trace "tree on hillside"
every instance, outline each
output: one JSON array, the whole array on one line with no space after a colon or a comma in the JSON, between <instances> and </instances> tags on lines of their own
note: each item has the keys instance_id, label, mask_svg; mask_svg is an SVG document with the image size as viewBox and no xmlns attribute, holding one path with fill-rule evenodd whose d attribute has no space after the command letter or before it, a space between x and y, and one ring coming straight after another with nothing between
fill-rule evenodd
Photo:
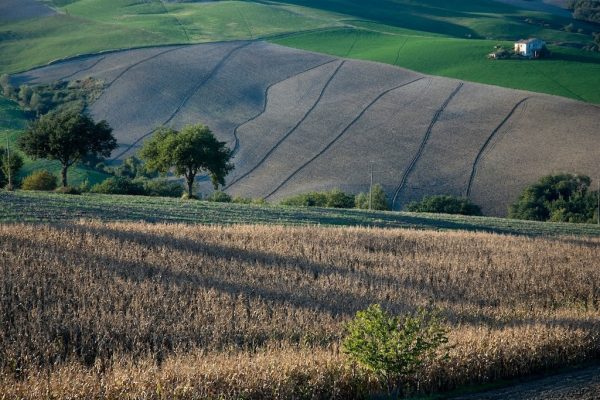
<instances>
[{"instance_id":1,"label":"tree on hillside","mask_svg":"<svg viewBox=\"0 0 600 400\"><path fill-rule=\"evenodd\" d=\"M371 203L371 210L389 210L390 208L388 200L385 192L383 188L380 184L375 184L373 187L371 192L361 193L357 194L355 198L355 207L361 209L369 209L369 203Z\"/></svg>"},{"instance_id":2,"label":"tree on hillside","mask_svg":"<svg viewBox=\"0 0 600 400\"><path fill-rule=\"evenodd\" d=\"M591 179L586 175L563 174L544 176L538 182L526 187L515 203L509 207L509 217L514 218L530 220L564 222L593 222L596 206L597 193L590 191Z\"/></svg>"},{"instance_id":3,"label":"tree on hillside","mask_svg":"<svg viewBox=\"0 0 600 400\"><path fill-rule=\"evenodd\" d=\"M88 115L73 111L57 112L47 114L34 121L19 141L19 145L24 152L34 158L42 158L59 161L62 166L62 186L67 188L67 176L68 168L85 157L91 155L99 155L107 158L117 146L116 140L112 134L112 130L106 121L94 122Z\"/></svg>"},{"instance_id":4,"label":"tree on hillside","mask_svg":"<svg viewBox=\"0 0 600 400\"><path fill-rule=\"evenodd\" d=\"M16 176L23 165L23 159L21 155L11 149L0 149L0 187L4 187L8 184L8 189L12 191L12 185L14 184Z\"/></svg>"},{"instance_id":5,"label":"tree on hillside","mask_svg":"<svg viewBox=\"0 0 600 400\"><path fill-rule=\"evenodd\" d=\"M187 184L187 194L189 198L193 198L193 186L197 173L206 172L210 174L213 185L215 189L224 184L225 177L235 167L230 163L232 152L225 143L217 140L209 128L201 124L185 126L181 131L163 127L158 129L150 140L145 143L140 153L140 157L144 160L149 169L158 171L164 174L173 168L176 174L184 177Z\"/></svg>"}]
</instances>

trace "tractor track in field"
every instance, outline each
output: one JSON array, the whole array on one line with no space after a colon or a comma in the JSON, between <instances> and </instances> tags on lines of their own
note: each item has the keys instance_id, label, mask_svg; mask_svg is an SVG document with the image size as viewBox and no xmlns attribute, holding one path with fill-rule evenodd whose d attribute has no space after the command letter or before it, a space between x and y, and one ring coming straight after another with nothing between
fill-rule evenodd
<instances>
[{"instance_id":1,"label":"tractor track in field","mask_svg":"<svg viewBox=\"0 0 600 400\"><path fill-rule=\"evenodd\" d=\"M393 210L396 203L397 198L404 187L409 177L413 171L418 161L422 155L432 133L434 127L442 114L451 101L458 93L465 84L461 81L444 102L440 108L436 111L426 131L419 148L410 163L408 167L403 174L400 183L395 191L391 205Z\"/></svg>"},{"instance_id":2,"label":"tractor track in field","mask_svg":"<svg viewBox=\"0 0 600 400\"><path fill-rule=\"evenodd\" d=\"M143 59L132 64L128 66L122 71L106 85L102 94L96 101L100 99L113 84L134 68L146 62L150 61L163 55L186 47L183 45L181 46L177 46L173 48L170 48L166 50Z\"/></svg>"},{"instance_id":3,"label":"tractor track in field","mask_svg":"<svg viewBox=\"0 0 600 400\"><path fill-rule=\"evenodd\" d=\"M265 88L263 96L264 100L262 109L259 113L249 118L240 124L235 127L233 132L234 142L233 155L237 154L239 150L239 143L238 132L241 128L247 124L252 122L262 116L267 111L268 101L268 93L273 87L290 79L292 79L301 75L319 68L326 65L337 61L337 59L332 59L325 62L312 67L297 73L295 73L280 80L272 83ZM230 185L228 185L224 188L226 188Z\"/></svg>"},{"instance_id":4,"label":"tractor track in field","mask_svg":"<svg viewBox=\"0 0 600 400\"><path fill-rule=\"evenodd\" d=\"M408 37L406 37L403 43L399 46L393 66L398 66L398 63L400 59L400 56L401 52L407 43L408 41Z\"/></svg>"},{"instance_id":5,"label":"tractor track in field","mask_svg":"<svg viewBox=\"0 0 600 400\"><path fill-rule=\"evenodd\" d=\"M238 51L254 43L255 42L246 42L241 45L234 48L227 52L224 56L215 66L205 78L191 90L187 94L180 103L164 122L160 125L165 125L172 121L175 117L192 97L208 82L214 77L234 54ZM128 152L140 142L153 133L156 130L152 129L137 139L132 143L123 151L111 159L112 162Z\"/></svg>"},{"instance_id":6,"label":"tractor track in field","mask_svg":"<svg viewBox=\"0 0 600 400\"><path fill-rule=\"evenodd\" d=\"M272 191L268 195L263 198L266 199L273 195L303 169L323 154L349 130L353 126L363 117L365 113L383 97L391 92L426 78L422 77L421 77L386 90L381 93L366 106L359 113L343 130L320 151L310 159L304 163L293 172Z\"/></svg>"},{"instance_id":7,"label":"tractor track in field","mask_svg":"<svg viewBox=\"0 0 600 400\"><path fill-rule=\"evenodd\" d=\"M513 107L506 116L500 123L491 133L482 146L476 156L472 165L472 169L465 195L468 199L471 194L473 183L478 171L479 163L491 142L495 138L498 133L507 123L513 116L519 107L527 101L531 97L526 97L517 102Z\"/></svg>"},{"instance_id":8,"label":"tractor track in field","mask_svg":"<svg viewBox=\"0 0 600 400\"><path fill-rule=\"evenodd\" d=\"M258 163L253 166L252 168L230 183L227 187L229 188L243 179L260 167L266 160L289 136L293 134L310 115L315 110L322 99L327 89L345 63L345 61L341 61L336 69L329 78L321 90L318 97L314 103L298 122L282 137L271 147Z\"/></svg>"},{"instance_id":9,"label":"tractor track in field","mask_svg":"<svg viewBox=\"0 0 600 400\"><path fill-rule=\"evenodd\" d=\"M64 76L58 79L58 81L64 81L78 74L89 70L95 67L96 66L106 58L106 56L102 56L97 60L90 65L74 72Z\"/></svg>"},{"instance_id":10,"label":"tractor track in field","mask_svg":"<svg viewBox=\"0 0 600 400\"><path fill-rule=\"evenodd\" d=\"M169 11L166 6L164 2L164 0L159 0L160 3L166 14L170 16L174 19L175 19L176 23L179 27L183 33L188 43L190 42L190 38L188 34L187 30L178 17L170 12Z\"/></svg>"}]
</instances>

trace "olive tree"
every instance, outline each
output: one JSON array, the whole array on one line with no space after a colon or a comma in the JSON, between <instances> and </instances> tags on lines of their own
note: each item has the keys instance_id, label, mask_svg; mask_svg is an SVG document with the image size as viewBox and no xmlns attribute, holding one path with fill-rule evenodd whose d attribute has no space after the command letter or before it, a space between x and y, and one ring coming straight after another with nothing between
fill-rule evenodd
<instances>
[{"instance_id":1,"label":"olive tree","mask_svg":"<svg viewBox=\"0 0 600 400\"><path fill-rule=\"evenodd\" d=\"M156 170L164 174L173 169L176 174L184 177L187 185L187 194L189 198L193 198L193 184L198 173L205 172L209 174L215 189L224 184L226 175L234 168L230 161L233 155L231 150L226 146L225 142L218 141L208 127L201 124L185 126L181 131L163 127L157 129L152 138L145 143L140 153L141 158L145 161L148 168L152 170Z\"/></svg>"},{"instance_id":2,"label":"olive tree","mask_svg":"<svg viewBox=\"0 0 600 400\"><path fill-rule=\"evenodd\" d=\"M112 134L112 130L106 121L94 122L92 118L85 114L73 111L52 112L39 118L32 123L19 141L19 145L24 152L33 158L41 158L60 161L62 168L62 186L67 188L67 176L68 168L85 157L93 155L97 156L108 157L117 146L116 140Z\"/></svg>"}]
</instances>

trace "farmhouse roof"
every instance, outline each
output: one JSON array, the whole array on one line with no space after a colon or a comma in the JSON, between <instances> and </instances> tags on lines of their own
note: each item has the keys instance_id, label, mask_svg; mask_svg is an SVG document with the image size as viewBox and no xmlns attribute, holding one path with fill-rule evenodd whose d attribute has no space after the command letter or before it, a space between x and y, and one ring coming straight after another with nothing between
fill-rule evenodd
<instances>
[{"instance_id":1,"label":"farmhouse roof","mask_svg":"<svg viewBox=\"0 0 600 400\"><path fill-rule=\"evenodd\" d=\"M540 41L540 39L536 38L531 38L527 39L523 39L518 41L517 43L522 44L528 44L535 41Z\"/></svg>"}]
</instances>

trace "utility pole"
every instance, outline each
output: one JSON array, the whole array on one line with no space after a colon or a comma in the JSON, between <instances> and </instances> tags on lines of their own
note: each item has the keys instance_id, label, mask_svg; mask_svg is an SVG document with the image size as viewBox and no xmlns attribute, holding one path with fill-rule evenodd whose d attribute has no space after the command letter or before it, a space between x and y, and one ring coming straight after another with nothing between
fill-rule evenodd
<instances>
[{"instance_id":1,"label":"utility pole","mask_svg":"<svg viewBox=\"0 0 600 400\"><path fill-rule=\"evenodd\" d=\"M369 199L369 210L372 210L372 199L373 191L372 193L373 183L373 161L370 161L370 180Z\"/></svg>"}]
</instances>

